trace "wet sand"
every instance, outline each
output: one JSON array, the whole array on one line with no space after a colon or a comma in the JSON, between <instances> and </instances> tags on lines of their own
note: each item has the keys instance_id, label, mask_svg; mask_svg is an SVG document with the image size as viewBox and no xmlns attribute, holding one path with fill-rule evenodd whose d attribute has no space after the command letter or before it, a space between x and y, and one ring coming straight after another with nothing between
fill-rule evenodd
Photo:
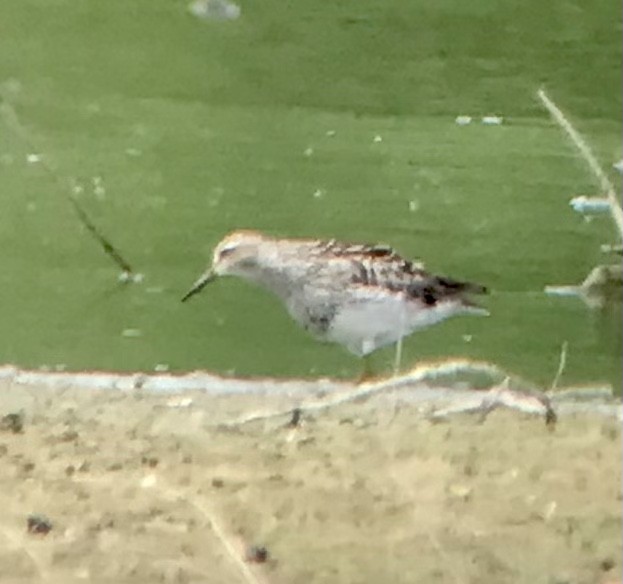
<instances>
[{"instance_id":1,"label":"wet sand","mask_svg":"<svg viewBox=\"0 0 623 584\"><path fill-rule=\"evenodd\" d=\"M31 582L154 583L380 583L607 583L621 581L621 432L617 420L586 413L562 417L552 432L540 418L509 411L495 411L482 423L468 414L432 423L418 407L379 396L302 417L298 427L289 427L287 416L231 428L218 424L261 408L287 407L289 396L256 395L210 396L196 391L174 396L137 391L67 389L22 385L0 382L0 417L4 416L0 433L0 505L0 581L4 584ZM252 546L266 547L266 562L249 562ZM53 527L47 534L37 532L38 519L48 519Z\"/></svg>"}]
</instances>

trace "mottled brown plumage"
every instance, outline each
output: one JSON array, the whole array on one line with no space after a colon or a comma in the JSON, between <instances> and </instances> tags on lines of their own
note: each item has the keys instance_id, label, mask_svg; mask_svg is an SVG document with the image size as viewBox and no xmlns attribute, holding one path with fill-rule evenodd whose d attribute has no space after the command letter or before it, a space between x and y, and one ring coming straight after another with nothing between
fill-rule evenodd
<instances>
[{"instance_id":1,"label":"mottled brown plumage","mask_svg":"<svg viewBox=\"0 0 623 584\"><path fill-rule=\"evenodd\" d=\"M189 298L217 276L235 275L256 283L276 294L284 303L291 316L305 328L323 340L340 343L357 355L365 355L406 335L457 314L466 313L486 314L485 310L473 304L466 295L487 292L483 286L428 273L421 263L405 259L389 246L344 243L335 240L275 239L256 232L237 231L224 238L215 249L212 267L200 277L184 299Z\"/></svg>"}]
</instances>

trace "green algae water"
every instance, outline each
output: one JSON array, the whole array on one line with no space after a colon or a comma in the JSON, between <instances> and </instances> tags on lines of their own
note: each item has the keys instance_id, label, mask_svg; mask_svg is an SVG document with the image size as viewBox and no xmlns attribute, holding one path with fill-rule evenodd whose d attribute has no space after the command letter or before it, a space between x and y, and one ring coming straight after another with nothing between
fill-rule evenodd
<instances>
[{"instance_id":1,"label":"green algae water","mask_svg":"<svg viewBox=\"0 0 623 584\"><path fill-rule=\"evenodd\" d=\"M488 318L458 318L408 338L402 355L405 368L423 360L461 356L492 361L525 378L548 385L556 372L562 344L568 342L567 364L561 383L621 383L621 306L592 310L579 299L546 297L544 286L577 283L604 259L599 245L617 241L609 216L585 220L567 204L573 196L599 194L588 170L534 97L541 85L569 115L607 169L620 157L620 14L617 6L607 1L500 2L448 0L438 3L359 0L328 4L311 1L242 3L238 20L213 22L194 18L184 3L170 0L32 1L0 5L0 83L27 136L27 143L3 120L0 137L1 182L0 361L26 367L61 366L71 369L170 370L208 369L225 374L287 376L354 376L361 365L338 346L320 345L297 327L273 297L239 280L220 280L191 303L181 305L180 298L208 262L212 246L233 228L255 228L278 236L323 237L391 244L406 256L422 259L430 270L484 283L491 289ZM118 284L119 271L79 222L67 200L70 188L103 232L145 278L139 284ZM378 371L391 370L392 349L374 355ZM502 125L482 125L484 115L502 115ZM62 180L56 182L41 166L43 157ZM458 115L473 116L471 125L456 125Z\"/></svg>"}]
</instances>

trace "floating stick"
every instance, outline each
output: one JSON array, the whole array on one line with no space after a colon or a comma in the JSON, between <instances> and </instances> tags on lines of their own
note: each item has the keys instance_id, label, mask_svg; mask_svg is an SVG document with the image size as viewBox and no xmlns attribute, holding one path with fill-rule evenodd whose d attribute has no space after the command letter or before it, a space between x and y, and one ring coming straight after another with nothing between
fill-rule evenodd
<instances>
[{"instance_id":1,"label":"floating stick","mask_svg":"<svg viewBox=\"0 0 623 584\"><path fill-rule=\"evenodd\" d=\"M42 167L52 178L57 183L68 200L74 209L79 220L102 247L104 251L122 270L127 275L131 275L134 273L132 268L119 251L103 233L95 225L85 210L68 188L65 180L61 178L52 166L42 157L39 161ZM12 131L17 135L30 151L34 152L35 150L24 129L20 122L14 109L8 101L5 95L2 95L2 102L0 109L2 116ZM124 281L133 281L129 278Z\"/></svg>"},{"instance_id":2,"label":"floating stick","mask_svg":"<svg viewBox=\"0 0 623 584\"><path fill-rule=\"evenodd\" d=\"M78 217L84 225L97 241L99 241L105 253L109 255L117 265L121 267L123 271L129 274L133 273L132 268L126 260L121 256L119 252L112 244L97 228L92 222L84 210L80 205L74 196L68 194L68 198L75 210Z\"/></svg>"}]
</instances>

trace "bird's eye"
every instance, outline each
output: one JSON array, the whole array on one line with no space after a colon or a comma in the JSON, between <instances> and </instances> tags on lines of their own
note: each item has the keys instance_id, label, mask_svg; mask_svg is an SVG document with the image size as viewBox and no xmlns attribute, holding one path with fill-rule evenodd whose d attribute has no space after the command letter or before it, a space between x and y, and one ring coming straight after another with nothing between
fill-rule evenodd
<instances>
[{"instance_id":1,"label":"bird's eye","mask_svg":"<svg viewBox=\"0 0 623 584\"><path fill-rule=\"evenodd\" d=\"M221 250L220 251L219 256L219 260L223 259L232 253L236 248L237 247L232 245L232 246L225 247Z\"/></svg>"}]
</instances>

